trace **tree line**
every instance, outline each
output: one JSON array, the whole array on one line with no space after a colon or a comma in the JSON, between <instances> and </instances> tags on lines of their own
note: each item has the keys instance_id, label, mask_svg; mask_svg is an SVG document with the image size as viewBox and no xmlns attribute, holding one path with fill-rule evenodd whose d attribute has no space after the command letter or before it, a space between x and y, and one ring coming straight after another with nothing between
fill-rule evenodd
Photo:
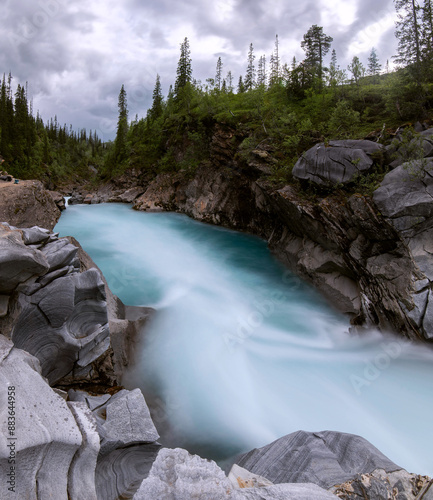
<instances>
[{"instance_id":1,"label":"tree line","mask_svg":"<svg viewBox=\"0 0 433 500\"><path fill-rule=\"evenodd\" d=\"M319 25L310 26L299 43L306 56L300 61L282 62L280 41L277 34L271 56L256 56L253 43L249 44L246 60L245 73L236 80L232 72L225 69L222 57L217 58L214 75L203 82L194 79L189 38L182 40L174 84L170 86L167 95L163 96L160 76L156 75L151 106L144 117L129 120L126 89L123 84L119 94L117 133L113 143L103 144L97 135L58 125L56 117L45 124L38 114L34 117L26 86L19 85L13 96L10 76L3 77L0 99L0 152L13 175L41 178L55 184L89 176L95 170L101 179L111 179L131 168L139 169L145 176L151 177L161 172L182 170L192 173L201 163L209 160L213 131L216 125L235 131L236 150L240 160L249 158L258 145L265 143L272 149L277 162L273 167L275 179L289 179L292 165L303 151L317 142L334 138L363 137L373 130L396 126L403 121L414 121L429 118L433 107L432 58L433 20L430 0L394 0L398 16L396 27L398 51L394 59L398 66L397 70L390 71L388 62L381 64L377 51L373 46L365 65L355 55L345 69L339 65L336 51L332 48L333 38Z\"/></svg>"},{"instance_id":2,"label":"tree line","mask_svg":"<svg viewBox=\"0 0 433 500\"><path fill-rule=\"evenodd\" d=\"M32 102L28 97L28 85L18 84L14 93L12 82L13 78L10 73L7 77L4 73L1 83L0 94L0 154L4 162L2 167L15 177L27 179L36 178L44 180L48 187L53 187L69 180L89 177L89 167L99 168L102 164L105 152L103 143L93 131L88 132L84 129L75 132L72 126L60 125L55 116L45 124L38 111L34 117Z\"/></svg>"},{"instance_id":3,"label":"tree line","mask_svg":"<svg viewBox=\"0 0 433 500\"><path fill-rule=\"evenodd\" d=\"M162 96L160 76L156 76L152 105L145 117L127 123L126 91L123 85L119 101L119 120L116 138L107 157L102 176L112 177L130 167L140 168L151 176L164 171L193 170L208 157L214 124L233 127L244 137L240 144L240 154L247 158L255 147L263 141L271 144L279 161L276 167L276 176L286 177L297 158L305 149L319 140L342 137L357 136L362 137L376 128L391 127L405 121L428 118L433 104L432 66L432 13L430 0L425 0L421 6L416 0L394 0L398 16L396 34L398 41L398 54L394 57L399 69L390 72L388 61L382 66L376 49L372 47L365 66L356 55L345 69L338 64L336 51L332 47L333 38L324 32L323 27L313 24L299 42L306 55L301 62L293 58L290 64L282 63L279 38L276 34L274 49L268 61L265 55L256 58L253 43L249 44L245 75L240 75L236 85L231 70L224 75L224 64L220 56L217 60L214 75L203 83L193 78L191 52L188 37L181 43L175 83L169 89L167 97ZM325 58L330 53L330 63L326 66Z\"/></svg>"}]
</instances>

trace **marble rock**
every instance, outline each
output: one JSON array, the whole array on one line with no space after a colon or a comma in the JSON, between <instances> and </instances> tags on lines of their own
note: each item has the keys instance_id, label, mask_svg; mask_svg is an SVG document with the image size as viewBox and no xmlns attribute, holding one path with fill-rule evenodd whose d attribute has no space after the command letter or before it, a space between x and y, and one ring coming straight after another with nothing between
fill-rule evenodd
<instances>
[{"instance_id":1,"label":"marble rock","mask_svg":"<svg viewBox=\"0 0 433 500\"><path fill-rule=\"evenodd\" d=\"M0 226L0 293L4 294L8 294L15 290L18 284L22 283L33 276L40 276L46 273L49 268L48 261L42 253L25 245L20 232L2 224Z\"/></svg>"},{"instance_id":2,"label":"marble rock","mask_svg":"<svg viewBox=\"0 0 433 500\"><path fill-rule=\"evenodd\" d=\"M374 142L365 140L345 140L341 141L331 141L326 145L322 143L316 145L303 154L294 167L292 173L295 178L312 182L325 187L330 187L336 184L346 184L354 181L357 176L370 170L374 163L372 155L379 153L383 150L383 146Z\"/></svg>"},{"instance_id":3,"label":"marble rock","mask_svg":"<svg viewBox=\"0 0 433 500\"><path fill-rule=\"evenodd\" d=\"M38 360L29 354L15 347L4 336L0 336L0 473L2 480L0 487L0 499L5 500L27 499L38 500L52 498L58 500L67 500L74 497L68 496L68 475L72 461L83 440L80 430L66 402L52 390L41 375ZM15 480L8 484L8 478ZM9 439L16 436L16 441ZM16 414L10 415L11 410Z\"/></svg>"},{"instance_id":4,"label":"marble rock","mask_svg":"<svg viewBox=\"0 0 433 500\"><path fill-rule=\"evenodd\" d=\"M100 447L100 439L97 430L95 418L85 403L77 402L67 402L68 406L72 413L82 434L83 438L82 444L75 454L71 463L68 475L68 489L71 500L98 500L95 483L95 474L98 454Z\"/></svg>"},{"instance_id":5,"label":"marble rock","mask_svg":"<svg viewBox=\"0 0 433 500\"><path fill-rule=\"evenodd\" d=\"M100 357L109 347L109 333L104 284L97 269L93 269L80 274L74 274L56 279L32 295L20 297L21 310L11 333L11 337L16 346L36 356L41 363L43 375L53 384L57 382L74 370L78 370L87 366Z\"/></svg>"},{"instance_id":6,"label":"marble rock","mask_svg":"<svg viewBox=\"0 0 433 500\"><path fill-rule=\"evenodd\" d=\"M97 396L91 396L82 391L69 391L69 397L71 400L84 401L93 413L97 423L98 432L100 436L101 442L100 454L104 455L114 450L114 449L141 443L154 443L159 437L159 436L151 418L149 410L140 389L135 389L131 391L121 390L109 398L109 395Z\"/></svg>"},{"instance_id":7,"label":"marble rock","mask_svg":"<svg viewBox=\"0 0 433 500\"><path fill-rule=\"evenodd\" d=\"M325 489L352 479L358 474L370 473L379 468L389 472L402 469L390 460L364 438L355 435L330 431L316 432L299 431L283 437L266 446L259 449L255 449L243 455L236 460L237 464L253 473L264 477L276 484L283 483L313 483Z\"/></svg>"},{"instance_id":8,"label":"marble rock","mask_svg":"<svg viewBox=\"0 0 433 500\"><path fill-rule=\"evenodd\" d=\"M236 489L215 462L203 459L196 455L191 455L184 449L170 449L164 448L159 453L147 477L142 483L133 499L138 500L160 499L169 500L302 500L331 500L337 497L314 484L282 484L270 486Z\"/></svg>"}]
</instances>

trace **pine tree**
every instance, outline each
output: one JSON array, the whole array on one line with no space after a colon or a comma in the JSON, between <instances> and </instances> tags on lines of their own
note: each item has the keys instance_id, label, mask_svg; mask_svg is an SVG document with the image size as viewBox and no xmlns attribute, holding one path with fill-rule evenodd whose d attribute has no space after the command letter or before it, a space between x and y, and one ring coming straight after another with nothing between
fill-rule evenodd
<instances>
[{"instance_id":1,"label":"pine tree","mask_svg":"<svg viewBox=\"0 0 433 500\"><path fill-rule=\"evenodd\" d=\"M222 80L222 69L223 65L221 59L221 57L219 57L217 61L216 70L215 83L215 87L217 90L221 90Z\"/></svg>"},{"instance_id":2,"label":"pine tree","mask_svg":"<svg viewBox=\"0 0 433 500\"><path fill-rule=\"evenodd\" d=\"M238 93L244 93L245 91L245 85L243 81L242 74L239 78L237 90Z\"/></svg>"},{"instance_id":3,"label":"pine tree","mask_svg":"<svg viewBox=\"0 0 433 500\"><path fill-rule=\"evenodd\" d=\"M280 69L279 46L279 42L278 35L276 35L275 46L274 50L270 58L270 68L269 85L272 86L280 82L280 74L281 73Z\"/></svg>"},{"instance_id":4,"label":"pine tree","mask_svg":"<svg viewBox=\"0 0 433 500\"><path fill-rule=\"evenodd\" d=\"M424 0L424 5L422 11L422 38L421 42L422 48L422 56L423 60L430 64L433 56L433 11L432 4L431 0Z\"/></svg>"},{"instance_id":5,"label":"pine tree","mask_svg":"<svg viewBox=\"0 0 433 500\"><path fill-rule=\"evenodd\" d=\"M395 59L398 64L407 65L412 65L414 69L415 79L419 82L420 78L421 64L421 43L420 6L416 0L394 0L395 6L397 13L398 19L396 23L396 29L395 33L398 40L398 53Z\"/></svg>"},{"instance_id":6,"label":"pine tree","mask_svg":"<svg viewBox=\"0 0 433 500\"><path fill-rule=\"evenodd\" d=\"M123 162L126 158L127 154L126 147L126 143L128 128L128 120L127 99L127 95L123 84L119 93L118 102L118 109L119 113L117 126L117 130L114 147L114 159L116 164L118 165Z\"/></svg>"},{"instance_id":7,"label":"pine tree","mask_svg":"<svg viewBox=\"0 0 433 500\"><path fill-rule=\"evenodd\" d=\"M359 79L363 77L365 73L365 69L364 67L357 56L354 56L350 65L348 65L348 69L352 74L354 83L359 86Z\"/></svg>"},{"instance_id":8,"label":"pine tree","mask_svg":"<svg viewBox=\"0 0 433 500\"><path fill-rule=\"evenodd\" d=\"M189 42L186 36L184 40L180 46L180 57L178 62L177 73L177 78L175 83L174 92L174 96L176 100L180 99L183 90L187 85L191 83L192 77L192 62L190 54L190 47Z\"/></svg>"},{"instance_id":9,"label":"pine tree","mask_svg":"<svg viewBox=\"0 0 433 500\"><path fill-rule=\"evenodd\" d=\"M266 72L266 57L267 56L263 55L259 58L258 64L257 79L257 85L260 86L266 86L267 77Z\"/></svg>"},{"instance_id":10,"label":"pine tree","mask_svg":"<svg viewBox=\"0 0 433 500\"><path fill-rule=\"evenodd\" d=\"M227 88L228 92L232 92L234 91L233 82L233 76L231 71L230 70L227 74L226 80L227 82Z\"/></svg>"},{"instance_id":11,"label":"pine tree","mask_svg":"<svg viewBox=\"0 0 433 500\"><path fill-rule=\"evenodd\" d=\"M323 33L323 28L316 25L313 25L304 36L301 46L306 53L306 62L314 68L319 81L319 86L322 87L323 77L323 60L327 53L329 52L333 38Z\"/></svg>"},{"instance_id":12,"label":"pine tree","mask_svg":"<svg viewBox=\"0 0 433 500\"><path fill-rule=\"evenodd\" d=\"M160 117L163 112L163 98L159 74L157 74L155 85L153 92L153 101L152 106L149 113L150 119L153 121Z\"/></svg>"},{"instance_id":13,"label":"pine tree","mask_svg":"<svg viewBox=\"0 0 433 500\"><path fill-rule=\"evenodd\" d=\"M247 71L244 83L244 86L246 91L250 90L254 87L255 83L256 73L254 62L255 59L253 46L252 42L249 47Z\"/></svg>"},{"instance_id":14,"label":"pine tree","mask_svg":"<svg viewBox=\"0 0 433 500\"><path fill-rule=\"evenodd\" d=\"M368 75L375 77L380 74L381 66L377 54L376 49L373 47L371 51L370 55L368 59L368 64L367 71Z\"/></svg>"}]
</instances>

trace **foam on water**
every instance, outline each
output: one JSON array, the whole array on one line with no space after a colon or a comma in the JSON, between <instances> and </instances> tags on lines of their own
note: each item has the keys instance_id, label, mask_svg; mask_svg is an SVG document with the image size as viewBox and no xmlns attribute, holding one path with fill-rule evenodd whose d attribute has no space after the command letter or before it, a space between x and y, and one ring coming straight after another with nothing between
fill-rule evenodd
<instances>
[{"instance_id":1,"label":"foam on water","mask_svg":"<svg viewBox=\"0 0 433 500\"><path fill-rule=\"evenodd\" d=\"M146 333L137 364L123 382L131 388L139 385L153 406L153 416L166 444L179 446L218 459L268 443L281 436L300 429L312 431L335 430L362 435L398 464L413 472L433 475L433 435L431 428L433 413L433 354L431 350L392 336L386 337L376 332L355 336L348 333L348 320L331 309L311 288L289 273L271 256L264 242L255 237L199 223L179 214L133 212L127 205L68 206L55 230L76 237L102 270L111 288L126 304L154 306L157 311Z\"/></svg>"}]
</instances>

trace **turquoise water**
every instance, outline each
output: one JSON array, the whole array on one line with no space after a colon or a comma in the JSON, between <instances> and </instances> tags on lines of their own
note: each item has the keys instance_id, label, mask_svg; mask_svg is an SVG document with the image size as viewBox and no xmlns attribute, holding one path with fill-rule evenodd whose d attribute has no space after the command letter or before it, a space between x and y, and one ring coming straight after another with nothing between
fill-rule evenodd
<instances>
[{"instance_id":1,"label":"turquoise water","mask_svg":"<svg viewBox=\"0 0 433 500\"><path fill-rule=\"evenodd\" d=\"M109 204L70 207L64 212L56 228L62 236L71 235L76 237L102 270L111 288L126 304L152 306L157 310L137 355L137 365L122 381L129 388L140 386L153 408L153 415L164 444L183 447L211 458L219 459L266 444L283 435L301 429L310 431L335 430L362 435L395 462L412 472L433 475L433 434L431 427L433 412L433 351L406 341L372 332L359 336L349 335L349 320L331 309L316 292L282 267L272 256L263 241L255 237L200 223L178 214L134 212L128 205Z\"/></svg>"}]
</instances>

